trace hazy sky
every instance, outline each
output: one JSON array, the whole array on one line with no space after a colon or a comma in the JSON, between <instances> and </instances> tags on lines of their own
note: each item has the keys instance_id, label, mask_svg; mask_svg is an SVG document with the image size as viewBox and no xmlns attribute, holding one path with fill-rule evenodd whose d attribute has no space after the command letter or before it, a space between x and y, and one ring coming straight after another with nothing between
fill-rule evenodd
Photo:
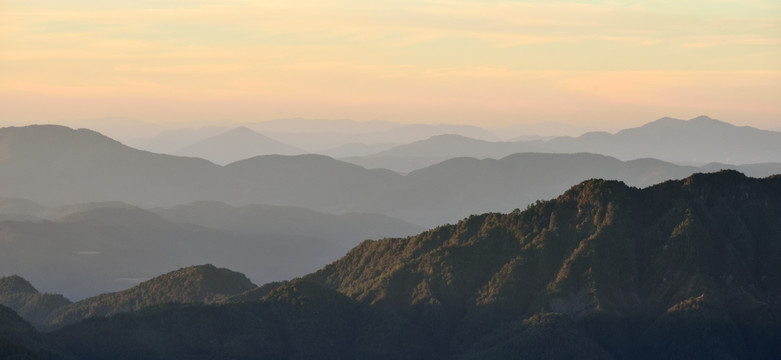
<instances>
[{"instance_id":1,"label":"hazy sky","mask_svg":"<svg viewBox=\"0 0 781 360\"><path fill-rule=\"evenodd\" d=\"M490 126L551 121L614 128L640 124L664 116L688 118L703 114L741 125L781 128L781 4L778 0L694 1L606 1L336 0L243 1L173 0L0 0L0 121L6 123L59 122L110 117L123 117L157 123L217 123L223 121L257 121L291 117L457 123Z\"/></svg>"}]
</instances>

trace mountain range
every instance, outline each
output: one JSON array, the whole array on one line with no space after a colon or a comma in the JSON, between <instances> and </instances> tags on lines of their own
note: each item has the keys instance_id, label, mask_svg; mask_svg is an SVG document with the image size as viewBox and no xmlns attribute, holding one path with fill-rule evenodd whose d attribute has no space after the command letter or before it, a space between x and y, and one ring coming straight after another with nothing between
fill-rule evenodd
<instances>
[{"instance_id":1,"label":"mountain range","mask_svg":"<svg viewBox=\"0 0 781 360\"><path fill-rule=\"evenodd\" d=\"M732 170L668 181L644 188L635 188L618 181L594 179L577 184L553 200L536 202L521 212L480 214L406 238L367 240L335 262L302 278L255 287L244 282L247 291L207 305L196 303L154 306L134 312L84 320L43 336L29 333L37 342L8 337L8 348L35 353L56 345L66 357L87 359L260 358L396 358L419 359L577 358L597 359L774 358L781 352L781 210L781 178L777 175L758 180ZM164 293L132 290L126 298L161 299ZM196 267L224 279L241 279L240 275L207 267ZM187 285L198 271L181 269L175 283ZM163 286L178 294L188 287ZM15 319L16 328L25 328L24 322ZM122 299L116 293L106 298Z\"/></svg>"},{"instance_id":2,"label":"mountain range","mask_svg":"<svg viewBox=\"0 0 781 360\"><path fill-rule=\"evenodd\" d=\"M78 299L104 292L120 290L175 267L210 262L240 270L259 282L282 280L312 271L336 259L362 240L390 236L406 236L422 231L421 227L382 215L362 214L324 214L301 208L256 205L236 208L220 203L198 203L146 210L122 203L97 203L62 207L43 211L48 219L0 221L0 274L20 274L47 290L66 294L69 298Z\"/></svg>"},{"instance_id":3,"label":"mountain range","mask_svg":"<svg viewBox=\"0 0 781 360\"><path fill-rule=\"evenodd\" d=\"M454 157L469 157L498 159L518 152L570 153L589 152L615 157L622 160L653 158L677 163L698 164L718 163L739 164L771 162L776 163L781 162L781 132L762 130L746 126L740 127L704 116L700 116L687 121L669 118L662 118L639 127L622 130L614 134L603 132L589 132L577 137L559 137L521 141L492 142L451 134L434 136L427 139L394 147L371 155L347 157L343 160L369 168L384 168L400 172L408 172L435 164Z\"/></svg>"},{"instance_id":4,"label":"mountain range","mask_svg":"<svg viewBox=\"0 0 781 360\"><path fill-rule=\"evenodd\" d=\"M338 214L351 212L383 214L427 227L456 221L472 214L488 211L510 211L539 199L550 198L582 180L599 177L621 180L633 186L646 186L663 180L684 178L694 172L733 168L753 176L766 176L780 171L781 163L740 165L711 164L699 167L677 165L650 159L626 161L596 154L555 154L525 153L494 159L455 158L403 175L384 169L369 169L320 155L283 156L279 155L258 156L222 166L200 159L157 154L131 148L89 130L75 130L58 126L32 126L0 129L0 197L26 199L49 206L89 202L120 201L143 207L168 207L196 201L219 201L235 206L262 204L304 207L318 211Z\"/></svg>"},{"instance_id":5,"label":"mountain range","mask_svg":"<svg viewBox=\"0 0 781 360\"><path fill-rule=\"evenodd\" d=\"M285 155L296 155L305 153L306 151L277 141L256 132L246 127L238 127L184 147L173 154L177 155L202 158L213 162L217 164L223 165L248 158L260 155L278 154Z\"/></svg>"}]
</instances>

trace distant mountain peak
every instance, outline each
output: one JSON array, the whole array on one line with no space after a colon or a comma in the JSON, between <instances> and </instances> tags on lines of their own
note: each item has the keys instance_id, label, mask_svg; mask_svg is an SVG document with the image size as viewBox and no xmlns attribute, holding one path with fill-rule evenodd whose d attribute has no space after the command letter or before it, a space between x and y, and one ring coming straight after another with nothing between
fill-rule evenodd
<instances>
[{"instance_id":1,"label":"distant mountain peak","mask_svg":"<svg viewBox=\"0 0 781 360\"><path fill-rule=\"evenodd\" d=\"M34 294L38 292L29 281L17 275L8 276L0 278L0 294L21 293L25 293Z\"/></svg>"},{"instance_id":2,"label":"distant mountain peak","mask_svg":"<svg viewBox=\"0 0 781 360\"><path fill-rule=\"evenodd\" d=\"M641 128L654 127L663 126L667 127L672 126L682 126L687 121L670 117L663 117L651 122L645 124L639 127ZM632 130L630 129L625 129L621 131Z\"/></svg>"},{"instance_id":3,"label":"distant mountain peak","mask_svg":"<svg viewBox=\"0 0 781 360\"><path fill-rule=\"evenodd\" d=\"M226 131L221 134L216 135L215 137L227 135L236 135L251 136L259 138L266 138L270 139L270 138L245 126L240 126Z\"/></svg>"},{"instance_id":4,"label":"distant mountain peak","mask_svg":"<svg viewBox=\"0 0 781 360\"><path fill-rule=\"evenodd\" d=\"M200 157L223 165L260 155L275 154L291 155L304 153L305 151L296 147L280 142L265 135L257 132L245 126L239 126L185 147L176 152L178 155Z\"/></svg>"},{"instance_id":5,"label":"distant mountain peak","mask_svg":"<svg viewBox=\"0 0 781 360\"><path fill-rule=\"evenodd\" d=\"M148 280L124 292L140 292L146 294L158 293L158 297L166 298L170 301L186 302L193 301L201 301L208 302L222 294L234 295L256 287L244 274L223 268L219 268L211 264L204 264L182 268Z\"/></svg>"},{"instance_id":6,"label":"distant mountain peak","mask_svg":"<svg viewBox=\"0 0 781 360\"><path fill-rule=\"evenodd\" d=\"M687 120L683 120L670 117L664 117L651 122L646 124L640 127L657 126L674 126L679 127L695 125L718 124L724 124L731 125L731 124L718 120L717 120L705 115L701 115Z\"/></svg>"},{"instance_id":7,"label":"distant mountain peak","mask_svg":"<svg viewBox=\"0 0 781 360\"><path fill-rule=\"evenodd\" d=\"M701 125L713 125L724 126L732 128L737 127L734 125L720 120L714 119L705 115L701 115L699 116L688 120L688 124Z\"/></svg>"},{"instance_id":8,"label":"distant mountain peak","mask_svg":"<svg viewBox=\"0 0 781 360\"><path fill-rule=\"evenodd\" d=\"M428 141L441 142L452 142L459 143L468 141L471 142L479 142L481 143L486 141L484 140L477 139L462 135L456 134L442 134L438 135L434 135L427 140L423 140L419 141L420 143Z\"/></svg>"},{"instance_id":9,"label":"distant mountain peak","mask_svg":"<svg viewBox=\"0 0 781 360\"><path fill-rule=\"evenodd\" d=\"M694 122L701 121L718 121L706 115L701 115L688 120L691 121L696 121Z\"/></svg>"}]
</instances>

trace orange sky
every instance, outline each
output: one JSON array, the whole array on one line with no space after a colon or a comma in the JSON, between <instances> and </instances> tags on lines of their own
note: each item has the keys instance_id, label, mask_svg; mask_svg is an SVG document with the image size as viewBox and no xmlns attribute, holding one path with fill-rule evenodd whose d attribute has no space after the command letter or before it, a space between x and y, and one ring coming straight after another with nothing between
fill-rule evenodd
<instances>
[{"instance_id":1,"label":"orange sky","mask_svg":"<svg viewBox=\"0 0 781 360\"><path fill-rule=\"evenodd\" d=\"M0 121L7 125L48 122L60 123L118 117L176 126L267 120L292 117L467 124L494 126L552 121L609 129L633 126L665 116L688 118L703 114L737 124L769 128L781 127L781 4L777 1L593 1L587 2L462 0L406 1L339 0L273 2L232 0L92 1L0 0Z\"/></svg>"}]
</instances>

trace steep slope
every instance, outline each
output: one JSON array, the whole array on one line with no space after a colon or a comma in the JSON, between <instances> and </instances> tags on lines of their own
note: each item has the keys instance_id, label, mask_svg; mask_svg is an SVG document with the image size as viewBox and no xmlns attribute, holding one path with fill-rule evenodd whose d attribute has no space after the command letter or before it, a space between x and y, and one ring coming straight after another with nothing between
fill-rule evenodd
<instances>
[{"instance_id":1,"label":"steep slope","mask_svg":"<svg viewBox=\"0 0 781 360\"><path fill-rule=\"evenodd\" d=\"M215 163L222 165L256 156L273 154L288 155L296 155L304 153L304 150L282 143L252 130L246 127L238 127L184 147L176 152L175 155L197 157L209 160Z\"/></svg>"},{"instance_id":2,"label":"steep slope","mask_svg":"<svg viewBox=\"0 0 781 360\"><path fill-rule=\"evenodd\" d=\"M420 326L431 323L426 334L438 346L453 355L487 351L476 341L487 336L509 337L513 327L499 326L544 312L557 312L576 322L571 330L586 331L600 347L619 357L643 356L646 345L675 357L717 355L762 357L778 352L779 316L781 308L781 224L781 177L751 179L731 170L713 174L698 174L681 181L671 181L641 190L614 181L592 180L576 186L555 200L539 203L523 212L474 216L455 225L444 226L411 238L364 242L343 258L304 279L334 288L364 303L398 312ZM693 342L683 344L675 339L683 333ZM722 346L714 349L708 345L720 337ZM763 334L756 338L744 334Z\"/></svg>"},{"instance_id":3,"label":"steep slope","mask_svg":"<svg viewBox=\"0 0 781 360\"><path fill-rule=\"evenodd\" d=\"M5 359L40 359L27 345L25 340L35 331L33 327L8 307L0 305L0 358Z\"/></svg>"},{"instance_id":4,"label":"steep slope","mask_svg":"<svg viewBox=\"0 0 781 360\"><path fill-rule=\"evenodd\" d=\"M23 319L10 308L0 305L0 359L15 360L76 360L68 351L64 350L57 344L53 344L36 331L34 327Z\"/></svg>"},{"instance_id":5,"label":"steep slope","mask_svg":"<svg viewBox=\"0 0 781 360\"><path fill-rule=\"evenodd\" d=\"M196 302L209 303L217 301L230 296L239 294L256 287L245 275L223 268L217 268L212 265L199 265L180 269L143 282L127 290L105 294L85 299L61 308L52 313L50 319L52 325L61 326L94 316L106 316L140 309L146 307L171 303L191 303Z\"/></svg>"}]
</instances>

